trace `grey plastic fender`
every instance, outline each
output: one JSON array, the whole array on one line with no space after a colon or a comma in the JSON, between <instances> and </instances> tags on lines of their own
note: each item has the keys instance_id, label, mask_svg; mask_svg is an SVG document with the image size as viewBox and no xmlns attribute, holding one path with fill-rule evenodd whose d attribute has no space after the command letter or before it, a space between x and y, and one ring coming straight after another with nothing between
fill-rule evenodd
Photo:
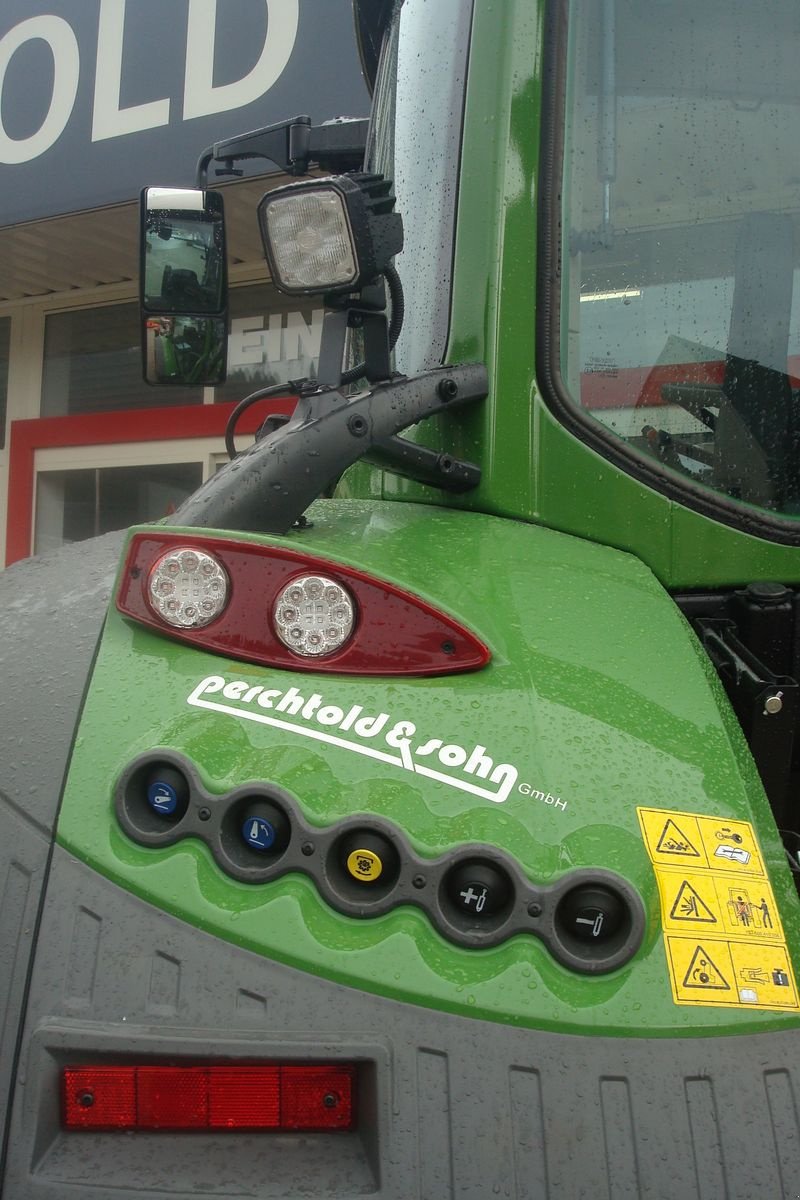
<instances>
[{"instance_id":1,"label":"grey plastic fender","mask_svg":"<svg viewBox=\"0 0 800 1200\"><path fill-rule=\"evenodd\" d=\"M0 574L0 680L2 684L2 711L0 715L0 1178L6 1147L6 1123L25 1002L28 975L38 926L41 900L47 876L55 822L74 733L117 566L123 535L115 533L15 564Z\"/></svg>"}]
</instances>

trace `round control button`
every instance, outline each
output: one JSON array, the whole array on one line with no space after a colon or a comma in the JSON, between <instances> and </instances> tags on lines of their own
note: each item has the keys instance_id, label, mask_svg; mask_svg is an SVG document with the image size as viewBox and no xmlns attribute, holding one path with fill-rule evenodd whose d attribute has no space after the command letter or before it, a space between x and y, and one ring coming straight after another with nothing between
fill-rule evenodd
<instances>
[{"instance_id":1,"label":"round control button","mask_svg":"<svg viewBox=\"0 0 800 1200\"><path fill-rule=\"evenodd\" d=\"M260 854L274 854L282 851L289 842L290 832L289 822L285 814L278 806L266 801L254 801L247 806L240 818L239 831L241 838L248 848Z\"/></svg>"},{"instance_id":2,"label":"round control button","mask_svg":"<svg viewBox=\"0 0 800 1200\"><path fill-rule=\"evenodd\" d=\"M396 876L399 865L397 853L391 842L380 833L367 830L359 830L345 837L338 847L338 858L348 879L367 886L374 885L380 882L382 887L391 882Z\"/></svg>"},{"instance_id":3,"label":"round control button","mask_svg":"<svg viewBox=\"0 0 800 1200\"><path fill-rule=\"evenodd\" d=\"M145 784L147 802L153 812L166 819L180 818L185 812L188 802L189 791L187 782L181 772L174 768L165 765L153 768L148 775Z\"/></svg>"},{"instance_id":4,"label":"round control button","mask_svg":"<svg viewBox=\"0 0 800 1200\"><path fill-rule=\"evenodd\" d=\"M505 908L511 896L511 884L505 873L492 864L486 862L472 861L456 867L448 877L446 885L447 896L460 912L470 916L485 919L496 915Z\"/></svg>"},{"instance_id":5,"label":"round control button","mask_svg":"<svg viewBox=\"0 0 800 1200\"><path fill-rule=\"evenodd\" d=\"M375 882L383 872L383 862L378 854L368 848L360 847L350 852L347 857L346 864L348 872L353 878L366 883Z\"/></svg>"},{"instance_id":6,"label":"round control button","mask_svg":"<svg viewBox=\"0 0 800 1200\"><path fill-rule=\"evenodd\" d=\"M578 887L566 895L559 908L558 919L572 936L582 941L595 944L607 941L619 931L626 913L626 909L621 899L612 891L600 885Z\"/></svg>"},{"instance_id":7,"label":"round control button","mask_svg":"<svg viewBox=\"0 0 800 1200\"><path fill-rule=\"evenodd\" d=\"M148 803L156 812L170 816L174 814L178 804L178 798L175 790L170 784L158 781L150 784L147 790Z\"/></svg>"},{"instance_id":8,"label":"round control button","mask_svg":"<svg viewBox=\"0 0 800 1200\"><path fill-rule=\"evenodd\" d=\"M241 832L244 840L251 848L260 851L266 851L272 848L275 841L276 833L275 829L271 822L262 817L247 817L243 823Z\"/></svg>"}]
</instances>

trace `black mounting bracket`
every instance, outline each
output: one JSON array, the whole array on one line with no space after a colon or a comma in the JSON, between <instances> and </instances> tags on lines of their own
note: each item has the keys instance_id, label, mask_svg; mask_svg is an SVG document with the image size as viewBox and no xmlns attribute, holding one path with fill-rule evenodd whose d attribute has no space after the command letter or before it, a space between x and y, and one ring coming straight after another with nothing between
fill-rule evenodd
<instances>
[{"instance_id":1,"label":"black mounting bracket","mask_svg":"<svg viewBox=\"0 0 800 1200\"><path fill-rule=\"evenodd\" d=\"M349 466L361 459L448 491L465 491L477 485L481 475L478 467L396 437L403 430L436 413L476 403L488 395L488 373L483 363L433 369L415 377L397 376L349 398L338 389L310 384L300 392L293 414L285 424L250 447L210 479L173 514L171 525L248 531L280 535L289 531L309 507Z\"/></svg>"},{"instance_id":2,"label":"black mounting bracket","mask_svg":"<svg viewBox=\"0 0 800 1200\"><path fill-rule=\"evenodd\" d=\"M196 172L196 188L206 188L209 163L216 161L224 164L217 174L242 174L232 167L235 162L256 158L272 162L286 173L299 176L306 174L312 161L326 171L343 172L359 169L363 163L369 123L366 118L339 118L313 127L309 115L299 115L281 122L220 141L204 150L198 161Z\"/></svg>"},{"instance_id":3,"label":"black mounting bracket","mask_svg":"<svg viewBox=\"0 0 800 1200\"><path fill-rule=\"evenodd\" d=\"M694 622L701 641L723 683L751 750L779 828L794 828L797 820L796 805L792 800L789 787L792 764L794 736L800 702L800 688L793 677L775 674L739 640L736 623L724 618L697 618Z\"/></svg>"}]
</instances>

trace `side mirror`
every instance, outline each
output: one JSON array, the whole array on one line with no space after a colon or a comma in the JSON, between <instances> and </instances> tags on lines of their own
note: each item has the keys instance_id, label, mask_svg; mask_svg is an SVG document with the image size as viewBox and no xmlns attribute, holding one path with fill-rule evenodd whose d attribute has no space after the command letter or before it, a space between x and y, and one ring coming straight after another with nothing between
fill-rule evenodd
<instances>
[{"instance_id":1,"label":"side mirror","mask_svg":"<svg viewBox=\"0 0 800 1200\"><path fill-rule=\"evenodd\" d=\"M227 275L223 203L220 193L187 189L153 187L144 189L141 199L140 298L144 379L151 384L214 385L225 380L227 348Z\"/></svg>"}]
</instances>

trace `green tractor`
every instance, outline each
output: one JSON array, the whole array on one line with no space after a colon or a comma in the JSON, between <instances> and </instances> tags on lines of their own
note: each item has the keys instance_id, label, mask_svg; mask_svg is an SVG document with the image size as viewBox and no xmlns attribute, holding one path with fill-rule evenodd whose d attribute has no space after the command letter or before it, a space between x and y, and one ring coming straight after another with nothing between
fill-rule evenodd
<instances>
[{"instance_id":1,"label":"green tractor","mask_svg":"<svg viewBox=\"0 0 800 1200\"><path fill-rule=\"evenodd\" d=\"M227 295L222 199L205 187L210 169L267 159L298 179L264 194L257 218L273 282L289 295L324 297L326 313L317 375L243 398L228 426L229 463L167 520L14 566L0 582L8 711L1 740L0 1114L4 1114L2 1200L218 1197L707 1199L797 1197L800 1184L800 993L798 682L800 675L800 81L800 9L788 0L542 0L355 0L356 29L374 100L371 121L288 119L204 150L193 189L146 187L142 200L142 330L149 382L216 382L224 377ZM236 446L240 414L258 403L264 418L252 446Z\"/></svg>"}]
</instances>

